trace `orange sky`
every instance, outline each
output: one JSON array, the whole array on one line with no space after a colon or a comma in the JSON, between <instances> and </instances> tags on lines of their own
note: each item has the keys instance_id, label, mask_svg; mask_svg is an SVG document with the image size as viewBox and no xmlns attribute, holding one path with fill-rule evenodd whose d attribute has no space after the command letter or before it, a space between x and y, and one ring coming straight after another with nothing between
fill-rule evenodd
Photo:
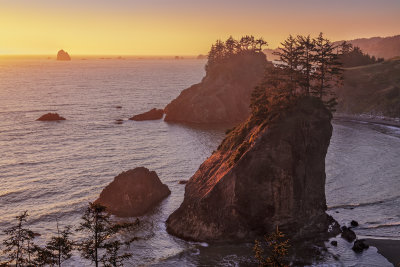
<instances>
[{"instance_id":1,"label":"orange sky","mask_svg":"<svg viewBox=\"0 0 400 267\"><path fill-rule=\"evenodd\" d=\"M394 0L275 0L198 0L194 1L186 0L64 0L0 0L0 54L54 54L61 48L73 55L81 54L110 55L194 55L207 52L212 42L219 38L225 39L230 35L237 37L250 33L257 37L262 36L270 43L270 48L274 48L289 34L316 34L322 31L333 40L351 39L363 37L400 35L400 0Z\"/></svg>"}]
</instances>

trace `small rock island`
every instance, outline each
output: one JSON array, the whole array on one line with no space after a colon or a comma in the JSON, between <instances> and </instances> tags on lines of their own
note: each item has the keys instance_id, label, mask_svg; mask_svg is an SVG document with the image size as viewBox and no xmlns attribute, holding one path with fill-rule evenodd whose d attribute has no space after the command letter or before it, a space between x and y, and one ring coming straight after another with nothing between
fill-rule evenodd
<instances>
[{"instance_id":1,"label":"small rock island","mask_svg":"<svg viewBox=\"0 0 400 267\"><path fill-rule=\"evenodd\" d=\"M70 56L67 52L63 50L59 50L57 54L57 60L60 61L69 61L71 60Z\"/></svg>"},{"instance_id":2,"label":"small rock island","mask_svg":"<svg viewBox=\"0 0 400 267\"><path fill-rule=\"evenodd\" d=\"M41 117L36 120L38 121L56 121L67 120L63 117L62 117L57 113L48 113L41 116Z\"/></svg>"},{"instance_id":3,"label":"small rock island","mask_svg":"<svg viewBox=\"0 0 400 267\"><path fill-rule=\"evenodd\" d=\"M143 215L153 208L171 193L167 185L163 184L155 172L151 171L144 167L138 167L124 172L123 172L114 178L114 181L104 188L99 197L95 202L106 207L108 212L120 217L131 217Z\"/></svg>"}]
</instances>

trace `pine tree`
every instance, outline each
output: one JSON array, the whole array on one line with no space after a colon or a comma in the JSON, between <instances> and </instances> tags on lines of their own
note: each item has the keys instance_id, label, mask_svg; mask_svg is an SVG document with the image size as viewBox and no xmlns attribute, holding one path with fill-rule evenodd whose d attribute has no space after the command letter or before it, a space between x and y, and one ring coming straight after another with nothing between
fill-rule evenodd
<instances>
[{"instance_id":1,"label":"pine tree","mask_svg":"<svg viewBox=\"0 0 400 267\"><path fill-rule=\"evenodd\" d=\"M300 57L303 52L297 40L290 35L285 41L281 43L282 47L280 47L279 51L273 53L279 56L280 60L283 64L280 64L279 67L284 70L287 74L289 78L290 93L293 94L296 90L299 82L300 72L299 67L300 61Z\"/></svg>"},{"instance_id":2,"label":"pine tree","mask_svg":"<svg viewBox=\"0 0 400 267\"><path fill-rule=\"evenodd\" d=\"M18 221L17 225L4 230L4 232L8 237L2 242L5 247L3 252L8 259L8 263L15 264L16 267L23 266L32 266L32 260L31 258L34 251L34 247L33 240L35 236L33 232L29 229L24 227L24 223L25 224L29 215L27 211L25 211L16 217L17 221Z\"/></svg>"},{"instance_id":3,"label":"pine tree","mask_svg":"<svg viewBox=\"0 0 400 267\"><path fill-rule=\"evenodd\" d=\"M339 61L337 53L335 53L336 46L329 40L324 38L323 33L320 33L318 37L313 40L314 45L313 50L315 54L313 59L314 67L314 71L312 75L315 82L315 84L312 89L314 94L321 99L326 95L328 95L333 84L339 84L343 81L342 74L341 64Z\"/></svg>"},{"instance_id":4,"label":"pine tree","mask_svg":"<svg viewBox=\"0 0 400 267\"><path fill-rule=\"evenodd\" d=\"M87 234L86 238L81 243L79 247L81 251L81 255L85 258L94 262L96 267L98 266L101 259L100 250L106 250L103 254L103 258L108 253L119 253L112 250L107 250L109 246L107 241L115 237L116 234L125 229L130 229L139 224L138 220L134 223L114 224L110 219L110 215L106 213L106 208L100 204L90 203L82 218L83 221L77 229L77 231L83 232ZM127 244L135 240L133 237Z\"/></svg>"},{"instance_id":5,"label":"pine tree","mask_svg":"<svg viewBox=\"0 0 400 267\"><path fill-rule=\"evenodd\" d=\"M68 259L72 256L73 243L70 239L71 231L71 227L67 226L64 230L60 231L59 229L58 222L57 223L57 236L55 236L51 237L51 240L47 243L46 248L50 253L52 257L52 261L59 266L61 266L61 263Z\"/></svg>"},{"instance_id":6,"label":"pine tree","mask_svg":"<svg viewBox=\"0 0 400 267\"><path fill-rule=\"evenodd\" d=\"M311 80L313 63L314 58L313 57L313 50L315 45L314 42L310 36L311 35L305 36L299 36L301 35L297 36L297 41L299 45L299 49L300 49L302 53L300 54L299 61L299 65L301 69L302 76L300 80L300 84L302 87L304 91L306 96L310 95L311 84Z\"/></svg>"},{"instance_id":7,"label":"pine tree","mask_svg":"<svg viewBox=\"0 0 400 267\"><path fill-rule=\"evenodd\" d=\"M128 259L132 257L132 254L128 253L125 253L121 255L119 253L120 249L123 244L118 240L114 240L116 241L109 242L104 245L105 250L106 248L106 253L102 256L101 261L105 267L115 267L124 266L123 262Z\"/></svg>"}]
</instances>

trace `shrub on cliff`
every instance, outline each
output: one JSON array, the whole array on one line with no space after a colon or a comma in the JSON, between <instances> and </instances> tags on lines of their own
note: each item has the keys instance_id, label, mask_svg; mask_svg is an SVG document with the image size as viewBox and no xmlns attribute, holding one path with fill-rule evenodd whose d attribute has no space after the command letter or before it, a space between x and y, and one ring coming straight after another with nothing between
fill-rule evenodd
<instances>
[{"instance_id":1,"label":"shrub on cliff","mask_svg":"<svg viewBox=\"0 0 400 267\"><path fill-rule=\"evenodd\" d=\"M284 240L285 235L279 231L278 226L275 232L269 235L265 235L263 242L256 240L253 249L255 253L255 257L258 262L260 267L265 266L280 267L289 266L289 264L284 260L288 253L289 244L289 240Z\"/></svg>"}]
</instances>

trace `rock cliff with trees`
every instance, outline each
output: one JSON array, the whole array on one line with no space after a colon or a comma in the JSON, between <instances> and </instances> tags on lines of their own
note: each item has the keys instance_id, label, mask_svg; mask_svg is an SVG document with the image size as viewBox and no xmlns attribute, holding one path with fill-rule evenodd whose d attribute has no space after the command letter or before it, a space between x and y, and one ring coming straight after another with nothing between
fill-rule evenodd
<instances>
[{"instance_id":1,"label":"rock cliff with trees","mask_svg":"<svg viewBox=\"0 0 400 267\"><path fill-rule=\"evenodd\" d=\"M196 84L182 91L180 95L165 107L164 111L166 114L165 121L170 122L195 123L234 123L243 121L251 113L249 108L251 91L262 79L264 74L264 70L268 63L265 56L262 52L262 47L267 44L262 38L257 39L252 36L244 36L239 41L231 37L224 42L219 40L212 46L208 56L208 61L206 65L206 75L199 84Z\"/></svg>"},{"instance_id":2,"label":"rock cliff with trees","mask_svg":"<svg viewBox=\"0 0 400 267\"><path fill-rule=\"evenodd\" d=\"M330 109L334 107L330 89L332 85L341 82L342 75L336 47L321 34L316 39L309 36L290 37L282 43L283 48L279 55L283 63L267 68L263 82L253 90L251 97L251 114L246 121L228 131L226 137L218 148L201 166L187 184L183 204L167 219L167 232L185 239L203 241L253 240L258 236L272 232L278 227L293 240L326 238L339 232L338 224L326 214L325 183L325 158L332 132L331 120L332 116Z\"/></svg>"}]
</instances>

